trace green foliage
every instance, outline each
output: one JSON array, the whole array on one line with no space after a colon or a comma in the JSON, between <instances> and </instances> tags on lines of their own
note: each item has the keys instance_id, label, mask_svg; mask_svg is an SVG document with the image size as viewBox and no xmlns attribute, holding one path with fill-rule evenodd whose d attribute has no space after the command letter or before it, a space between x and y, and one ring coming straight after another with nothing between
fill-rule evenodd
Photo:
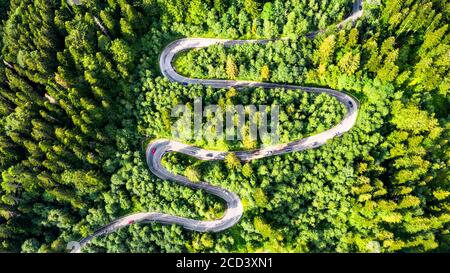
<instances>
[{"instance_id":1,"label":"green foliage","mask_svg":"<svg viewBox=\"0 0 450 273\"><path fill-rule=\"evenodd\" d=\"M235 62L232 57L228 56L227 58L226 65L226 71L228 78L228 79L235 80L238 74L238 70Z\"/></svg>"},{"instance_id":2,"label":"green foliage","mask_svg":"<svg viewBox=\"0 0 450 273\"><path fill-rule=\"evenodd\" d=\"M192 139L192 133L185 128L194 128L194 120L191 116L187 121L183 116L176 118L168 117L175 102L191 107L196 96L203 97L203 105L214 104L219 105L226 109L224 104L261 105L279 105L279 130L280 142L285 143L322 132L338 124L345 114L345 108L333 97L323 94L319 95L298 91L278 89L269 90L259 89L248 89L238 91L232 88L227 90L215 90L211 93L209 89L198 87L180 88L179 84L170 83L166 81L146 79L147 85L143 89L146 95L139 98L142 99L137 108L141 117L139 121L139 129L141 134L158 138L173 138L172 129L176 129L179 134L177 140L212 149L231 150L253 149L265 143L259 136L256 140L251 138L249 131L250 114L245 114L245 123L241 132L243 139L237 141L237 132L238 118L234 119L235 130L233 131L235 140L227 140L225 135L210 142L205 136L201 139ZM164 93L159 91L173 89L179 92ZM209 120L205 114L202 120L204 126ZM266 115L270 118L270 112ZM158 105L153 104L157 101Z\"/></svg>"},{"instance_id":3,"label":"green foliage","mask_svg":"<svg viewBox=\"0 0 450 273\"><path fill-rule=\"evenodd\" d=\"M229 153L228 153L225 159L226 166L230 169L230 170L239 168L241 167L241 163L239 159L236 155L236 154L231 152Z\"/></svg>"},{"instance_id":4,"label":"green foliage","mask_svg":"<svg viewBox=\"0 0 450 273\"><path fill-rule=\"evenodd\" d=\"M161 1L162 9L166 11L162 16L162 29L170 29L188 36L195 35L217 36L230 38L247 37L263 37L270 38L275 37L282 33L290 37L296 38L309 31L324 28L344 18L351 10L351 0L324 0L319 3L315 2L292 0L285 1L277 0L272 1L238 0L223 1L217 0L199 1L171 0L169 1Z\"/></svg>"}]
</instances>

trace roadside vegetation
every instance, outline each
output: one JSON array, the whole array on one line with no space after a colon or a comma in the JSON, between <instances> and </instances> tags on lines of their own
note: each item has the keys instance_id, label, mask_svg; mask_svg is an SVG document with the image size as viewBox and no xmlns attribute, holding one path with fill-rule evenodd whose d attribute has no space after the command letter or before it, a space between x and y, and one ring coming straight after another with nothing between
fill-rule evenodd
<instances>
[{"instance_id":1,"label":"roadside vegetation","mask_svg":"<svg viewBox=\"0 0 450 273\"><path fill-rule=\"evenodd\" d=\"M267 106L267 113L268 133L273 133L271 126L272 105L279 106L279 120L277 133L279 137L278 143L286 143L319 133L337 125L346 114L346 109L337 99L326 94L319 94L309 93L298 90L291 90L277 89L265 90L261 88L238 91L236 89L222 90L207 88L200 86L180 87L179 83L170 83L166 81L158 81L144 89L142 100L138 108L141 117L138 126L140 134L152 136L152 138L167 138L209 149L226 151L247 150L275 144L271 138L261 139L259 134L256 140L250 136L250 117L257 126L262 118L258 107L263 105ZM217 105L222 109L223 114L218 116L213 113L203 114L202 123L202 138L198 139L194 137L194 102L196 97L202 97L202 106ZM238 115L234 114L233 122L235 127L232 135L235 140L227 140L226 136L229 132L225 126L226 116L225 112L228 106L239 105L244 106L245 116L245 122L239 132L242 136L242 140L237 140L238 128ZM179 117L171 117L171 111L177 105L182 105L191 110L191 119L186 119L181 112ZM219 137L215 127L208 124L222 121L223 127L223 137ZM250 114L248 106L256 106L257 114ZM177 92L160 92L160 90L169 90L175 88ZM178 136L173 135L174 130Z\"/></svg>"}]
</instances>

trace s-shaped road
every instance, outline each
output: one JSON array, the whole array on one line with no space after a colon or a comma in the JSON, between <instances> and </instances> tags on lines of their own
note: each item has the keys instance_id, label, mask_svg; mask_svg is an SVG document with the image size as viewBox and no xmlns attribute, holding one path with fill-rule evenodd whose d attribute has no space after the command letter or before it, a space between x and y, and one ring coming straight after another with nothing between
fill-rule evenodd
<instances>
[{"instance_id":1,"label":"s-shaped road","mask_svg":"<svg viewBox=\"0 0 450 273\"><path fill-rule=\"evenodd\" d=\"M97 237L112 233L126 226L136 223L145 223L156 222L164 224L177 224L189 230L201 232L219 232L234 226L240 219L243 213L243 208L240 198L234 193L220 187L214 186L205 182L191 182L185 177L171 173L162 166L161 162L162 158L166 153L175 152L182 153L203 160L224 160L228 152L213 151L203 149L167 139L160 139L150 143L146 150L146 158L149 169L158 177L164 180L170 180L182 185L195 189L201 189L222 199L227 203L227 208L222 218L210 221L197 220L156 212L145 212L133 214L119 218L99 229L89 236L83 239L76 244L71 244L71 253L79 253L84 246ZM235 152L236 156L243 161L249 161L267 157L316 148L325 144L329 140L350 130L356 122L359 104L356 99L344 93L325 88L314 88L283 84L266 83L262 82L222 80L208 80L187 78L177 73L172 65L173 58L181 51L198 48L202 48L217 44L228 46L247 43L265 44L274 40L236 40L193 38L175 40L165 48L160 57L160 67L162 74L171 81L185 84L199 84L216 88L229 88L233 87L237 89L261 87L265 89L280 88L302 91L312 93L326 93L338 99L347 108L347 114L339 124L328 130L319 134L285 144L281 144L256 150ZM338 28L349 21L355 21L363 15L362 0L357 0L353 5L352 15L338 24ZM318 32L307 35L311 38L316 36Z\"/></svg>"}]
</instances>

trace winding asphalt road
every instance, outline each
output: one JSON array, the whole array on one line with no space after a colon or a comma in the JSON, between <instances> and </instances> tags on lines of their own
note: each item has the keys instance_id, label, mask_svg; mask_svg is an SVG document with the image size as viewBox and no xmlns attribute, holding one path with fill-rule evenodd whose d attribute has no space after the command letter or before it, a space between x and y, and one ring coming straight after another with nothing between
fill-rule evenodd
<instances>
[{"instance_id":1,"label":"winding asphalt road","mask_svg":"<svg viewBox=\"0 0 450 273\"><path fill-rule=\"evenodd\" d=\"M166 153L175 152L182 153L203 160L224 160L228 152L213 151L203 149L167 139L161 139L148 144L146 151L146 157L148 166L155 175L164 180L172 180L179 184L195 189L201 189L222 199L227 203L227 208L222 218L210 221L197 220L156 212L145 212L128 215L117 219L96 231L76 244L70 245L71 253L79 253L84 246L97 237L112 233L131 224L156 222L164 224L177 224L187 229L202 232L218 232L234 226L240 219L243 213L243 208L240 198L234 193L222 188L203 182L193 183L183 176L173 174L163 167L161 163L162 158ZM262 87L266 89L277 88L296 90L313 93L325 93L338 99L347 108L347 114L339 124L322 133L286 144L281 144L256 150L235 152L236 156L243 161L249 161L267 157L316 148L325 144L329 140L350 130L356 122L359 104L356 99L344 93L325 88L318 88L304 87L292 85L245 81L215 80L191 79L178 74L172 66L173 58L182 51L197 48L202 48L217 44L228 46L247 43L265 44L274 40L235 40L192 38L188 38L175 41L167 46L163 51L160 58L160 67L163 75L171 81L185 84L199 84L216 88L234 88L239 89L253 87ZM339 27L350 21L355 21L363 15L362 0L358 0L354 2L352 15L337 25ZM307 35L312 38L316 36L318 32Z\"/></svg>"}]
</instances>

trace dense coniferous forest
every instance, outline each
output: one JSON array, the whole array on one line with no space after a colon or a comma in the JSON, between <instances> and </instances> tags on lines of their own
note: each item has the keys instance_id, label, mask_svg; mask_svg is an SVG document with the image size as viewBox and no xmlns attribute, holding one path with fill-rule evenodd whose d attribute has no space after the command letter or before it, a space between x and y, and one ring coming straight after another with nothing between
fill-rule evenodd
<instances>
[{"instance_id":1,"label":"dense coniferous forest","mask_svg":"<svg viewBox=\"0 0 450 273\"><path fill-rule=\"evenodd\" d=\"M179 154L166 154L163 164L172 171L225 188L238 194L244 205L244 216L236 226L219 233L200 233L186 230L179 226L158 224L134 225L94 241L85 251L99 252L450 252L449 112L450 64L450 0L364 1L364 17L354 25L350 23L340 29L333 26L351 13L352 0L82 0L80 5L73 5L64 0L0 0L1 34L0 94L0 252L65 252L67 243L84 237L116 218L132 212L155 211L198 219L216 219L223 213L225 205L213 196L155 177L145 163L145 147L151 140L170 136L171 122L169 109L176 104L191 104L194 97L202 96L206 104L270 104L276 101L281 105L281 141L285 142L320 132L335 125L345 114L345 108L331 97L276 89L219 90L196 85L172 84L160 74L158 63L159 55L167 44L180 37L206 37L250 39L288 37L265 45L248 44L225 48L218 46L185 52L177 58L175 64L181 74L198 78L241 79L331 88L353 94L361 103L357 124L351 131L319 148L243 163L231 157L225 161L201 161ZM223 150L250 149L261 144L244 140L240 142L195 142L200 146ZM314 39L305 38L305 34L319 29L324 30Z\"/></svg>"}]
</instances>

